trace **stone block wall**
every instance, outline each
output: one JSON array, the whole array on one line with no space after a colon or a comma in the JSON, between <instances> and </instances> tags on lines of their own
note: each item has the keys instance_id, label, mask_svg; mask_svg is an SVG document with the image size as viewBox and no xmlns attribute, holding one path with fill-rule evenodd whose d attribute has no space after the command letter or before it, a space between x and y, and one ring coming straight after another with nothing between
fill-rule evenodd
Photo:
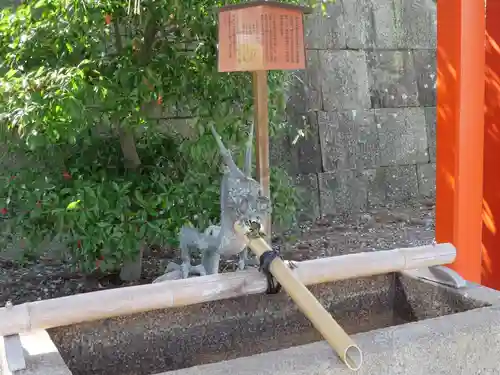
<instances>
[{"instance_id":1,"label":"stone block wall","mask_svg":"<svg viewBox=\"0 0 500 375\"><path fill-rule=\"evenodd\" d=\"M436 6L434 0L337 0L335 4L328 4L326 16L312 15L306 20L307 69L303 72L297 72L288 104L288 117L295 130L305 129L306 136L298 139L292 135L282 144L272 144L273 163L284 165L296 178L304 199L303 216L338 215L361 211L391 202L401 204L422 197L433 197L435 192L436 54Z\"/></svg>"}]
</instances>

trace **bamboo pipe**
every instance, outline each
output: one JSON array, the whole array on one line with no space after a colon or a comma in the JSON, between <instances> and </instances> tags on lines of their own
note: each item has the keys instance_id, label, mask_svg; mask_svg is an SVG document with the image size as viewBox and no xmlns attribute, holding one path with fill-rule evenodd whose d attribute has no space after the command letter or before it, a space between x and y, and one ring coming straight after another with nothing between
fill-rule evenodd
<instances>
[{"instance_id":1,"label":"bamboo pipe","mask_svg":"<svg viewBox=\"0 0 500 375\"><path fill-rule=\"evenodd\" d=\"M158 283L99 291L27 303L0 308L0 336L6 336L38 329L45 329L160 309L177 307L253 294L263 293L267 286L265 277L254 269L238 272L218 274L181 280L175 280ZM456 250L450 243L420 247L368 252L297 262L298 267L293 271L299 280L306 285L310 285L348 279L452 263L456 256Z\"/></svg>"},{"instance_id":2,"label":"bamboo pipe","mask_svg":"<svg viewBox=\"0 0 500 375\"><path fill-rule=\"evenodd\" d=\"M277 257L270 262L269 270L272 274L282 286L292 299L334 350L349 369L356 371L360 369L362 364L362 351L317 299L297 277L281 258ZM266 241L260 237L254 238L248 238L248 246L257 257L259 257L268 251L272 251L272 249ZM236 223L235 230L242 235L246 235L246 229Z\"/></svg>"}]
</instances>

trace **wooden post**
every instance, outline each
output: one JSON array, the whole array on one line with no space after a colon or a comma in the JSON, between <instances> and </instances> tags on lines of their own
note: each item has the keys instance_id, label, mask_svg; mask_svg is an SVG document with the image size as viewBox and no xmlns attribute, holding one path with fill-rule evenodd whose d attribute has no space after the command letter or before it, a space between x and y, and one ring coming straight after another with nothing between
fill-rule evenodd
<instances>
[{"instance_id":1,"label":"wooden post","mask_svg":"<svg viewBox=\"0 0 500 375\"><path fill-rule=\"evenodd\" d=\"M486 42L485 103L484 166L483 201L483 257L482 284L493 289L500 290L500 193L500 176L499 172L500 158L500 85L500 25L498 21L500 16L500 0L488 0L486 6Z\"/></svg>"},{"instance_id":2,"label":"wooden post","mask_svg":"<svg viewBox=\"0 0 500 375\"><path fill-rule=\"evenodd\" d=\"M264 195L270 198L270 175L269 152L268 95L267 71L261 70L252 73L254 100L254 120L256 131L256 172L258 181L261 183ZM264 224L264 228L268 242L271 237L271 218L266 218Z\"/></svg>"},{"instance_id":3,"label":"wooden post","mask_svg":"<svg viewBox=\"0 0 500 375\"><path fill-rule=\"evenodd\" d=\"M269 135L268 102L268 88L267 75L269 70L292 70L305 69L305 57L303 19L303 14L312 11L308 8L276 2L263 0L230 5L220 8L219 19L219 42L218 71L223 72L247 71L252 73L252 79L254 98L254 121L256 132L256 167L257 179L262 185L263 193L270 198ZM264 229L267 239L271 239L271 217L264 219Z\"/></svg>"},{"instance_id":4,"label":"wooden post","mask_svg":"<svg viewBox=\"0 0 500 375\"><path fill-rule=\"evenodd\" d=\"M457 260L450 266L465 279L474 282L481 282L481 256L483 162L484 88L484 55L485 9L483 1L458 0L438 1L438 36L437 67L438 72L437 89L438 93L437 114L436 231L436 241L441 242L452 242L457 249Z\"/></svg>"}]
</instances>

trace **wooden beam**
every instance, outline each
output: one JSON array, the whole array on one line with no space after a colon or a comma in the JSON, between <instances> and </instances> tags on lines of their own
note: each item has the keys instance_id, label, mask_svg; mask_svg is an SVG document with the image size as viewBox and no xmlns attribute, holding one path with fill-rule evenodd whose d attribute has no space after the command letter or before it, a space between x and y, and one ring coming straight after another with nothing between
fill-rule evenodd
<instances>
[{"instance_id":1,"label":"wooden beam","mask_svg":"<svg viewBox=\"0 0 500 375\"><path fill-rule=\"evenodd\" d=\"M252 270L198 277L180 280L173 280L152 284L113 289L27 303L6 308L0 308L0 336L6 336L37 329L46 329L90 321L166 308L177 307L265 292L267 285L265 276L256 270ZM451 243L410 248L404 248L386 251L376 251L297 262L298 267L292 272L305 285L324 283L333 281L427 267L452 263L457 253Z\"/></svg>"},{"instance_id":2,"label":"wooden beam","mask_svg":"<svg viewBox=\"0 0 500 375\"><path fill-rule=\"evenodd\" d=\"M436 241L453 243L457 249L457 259L451 267L468 281L481 283L481 258L482 216L484 95L484 50L485 12L483 1L457 0L437 1L438 33L437 68L438 72L437 89L438 94L437 113L437 159L436 186L437 190L436 211Z\"/></svg>"}]
</instances>

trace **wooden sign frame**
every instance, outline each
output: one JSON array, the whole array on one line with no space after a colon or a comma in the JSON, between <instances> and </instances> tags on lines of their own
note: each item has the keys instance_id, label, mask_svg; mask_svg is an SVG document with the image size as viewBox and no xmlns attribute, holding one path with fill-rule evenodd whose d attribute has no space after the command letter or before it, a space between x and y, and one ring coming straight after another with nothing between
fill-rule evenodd
<instances>
[{"instance_id":1,"label":"wooden sign frame","mask_svg":"<svg viewBox=\"0 0 500 375\"><path fill-rule=\"evenodd\" d=\"M223 72L273 70L294 70L305 69L305 51L303 15L309 12L309 8L272 1L255 1L222 7L219 11L219 28L218 71Z\"/></svg>"}]
</instances>

